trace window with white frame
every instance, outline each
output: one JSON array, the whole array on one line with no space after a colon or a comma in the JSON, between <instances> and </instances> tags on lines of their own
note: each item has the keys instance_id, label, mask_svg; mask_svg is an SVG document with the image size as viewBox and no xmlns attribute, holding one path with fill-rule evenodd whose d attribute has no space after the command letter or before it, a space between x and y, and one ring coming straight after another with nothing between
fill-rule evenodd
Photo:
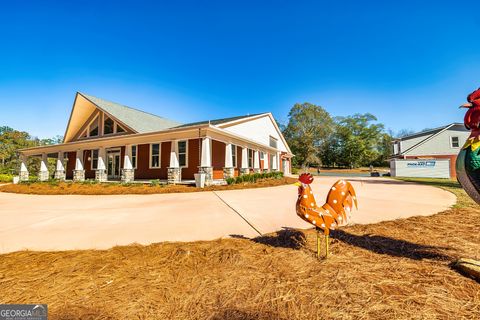
<instances>
[{"instance_id":1,"label":"window with white frame","mask_svg":"<svg viewBox=\"0 0 480 320\"><path fill-rule=\"evenodd\" d=\"M99 150L97 149L93 149L95 150L91 150L91 169L93 170L97 170L98 166L98 164Z\"/></svg>"},{"instance_id":2,"label":"window with white frame","mask_svg":"<svg viewBox=\"0 0 480 320\"><path fill-rule=\"evenodd\" d=\"M459 148L460 144L459 143L459 137L457 136L452 136L451 139L451 144L452 148Z\"/></svg>"},{"instance_id":3,"label":"window with white frame","mask_svg":"<svg viewBox=\"0 0 480 320\"><path fill-rule=\"evenodd\" d=\"M276 149L278 148L278 140L275 138L271 136L269 138L269 143L270 147L272 147Z\"/></svg>"},{"instance_id":4,"label":"window with white frame","mask_svg":"<svg viewBox=\"0 0 480 320\"><path fill-rule=\"evenodd\" d=\"M137 169L137 147L136 145L132 145L132 156L131 161L132 159L132 165L134 169Z\"/></svg>"},{"instance_id":5,"label":"window with white frame","mask_svg":"<svg viewBox=\"0 0 480 320\"><path fill-rule=\"evenodd\" d=\"M179 166L182 167L188 167L188 156L187 158L188 150L188 146L187 141L178 141L178 154Z\"/></svg>"},{"instance_id":6,"label":"window with white frame","mask_svg":"<svg viewBox=\"0 0 480 320\"><path fill-rule=\"evenodd\" d=\"M232 165L233 167L237 167L237 148L236 146L232 144L231 147L232 161Z\"/></svg>"},{"instance_id":7,"label":"window with white frame","mask_svg":"<svg viewBox=\"0 0 480 320\"><path fill-rule=\"evenodd\" d=\"M248 166L249 168L253 168L253 164L254 150L250 149L248 149Z\"/></svg>"},{"instance_id":8,"label":"window with white frame","mask_svg":"<svg viewBox=\"0 0 480 320\"><path fill-rule=\"evenodd\" d=\"M160 148L161 144L159 143L155 143L150 145L150 168L160 168L161 163L160 162Z\"/></svg>"},{"instance_id":9,"label":"window with white frame","mask_svg":"<svg viewBox=\"0 0 480 320\"><path fill-rule=\"evenodd\" d=\"M259 152L260 156L260 160L264 160L264 152L261 151Z\"/></svg>"}]
</instances>

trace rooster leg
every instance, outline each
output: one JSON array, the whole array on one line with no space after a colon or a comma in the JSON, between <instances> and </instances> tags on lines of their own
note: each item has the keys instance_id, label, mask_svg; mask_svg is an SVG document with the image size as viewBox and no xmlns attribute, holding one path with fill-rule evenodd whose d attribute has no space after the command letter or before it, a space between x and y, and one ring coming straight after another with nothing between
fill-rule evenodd
<instances>
[{"instance_id":1,"label":"rooster leg","mask_svg":"<svg viewBox=\"0 0 480 320\"><path fill-rule=\"evenodd\" d=\"M320 239L319 234L320 230L317 226L316 228L316 233L317 237L316 235L317 241L317 257L319 260L320 256Z\"/></svg>"},{"instance_id":2,"label":"rooster leg","mask_svg":"<svg viewBox=\"0 0 480 320\"><path fill-rule=\"evenodd\" d=\"M325 235L325 245L326 251L325 258L328 258L329 252L329 235Z\"/></svg>"}]
</instances>

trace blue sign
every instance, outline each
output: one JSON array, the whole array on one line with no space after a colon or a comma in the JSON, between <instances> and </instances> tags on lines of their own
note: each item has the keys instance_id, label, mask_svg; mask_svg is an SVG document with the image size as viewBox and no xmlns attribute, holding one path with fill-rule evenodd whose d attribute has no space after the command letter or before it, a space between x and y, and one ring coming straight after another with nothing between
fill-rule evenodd
<instances>
[{"instance_id":1,"label":"blue sign","mask_svg":"<svg viewBox=\"0 0 480 320\"><path fill-rule=\"evenodd\" d=\"M431 168L435 167L436 163L436 161L434 160L430 160L426 161L415 161L407 162L407 167L410 167Z\"/></svg>"}]
</instances>

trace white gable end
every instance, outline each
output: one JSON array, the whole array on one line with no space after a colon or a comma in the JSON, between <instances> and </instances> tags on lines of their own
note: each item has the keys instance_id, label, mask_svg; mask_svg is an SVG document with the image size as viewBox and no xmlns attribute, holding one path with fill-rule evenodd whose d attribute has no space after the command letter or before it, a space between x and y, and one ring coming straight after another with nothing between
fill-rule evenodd
<instances>
[{"instance_id":1,"label":"white gable end","mask_svg":"<svg viewBox=\"0 0 480 320\"><path fill-rule=\"evenodd\" d=\"M463 126L454 126L440 133L426 142L421 144L414 148L410 151L405 154L408 155L423 156L432 155L457 155L461 148L463 146L470 134L470 131L466 130ZM452 138L455 137L458 139L458 146L452 146Z\"/></svg>"},{"instance_id":2,"label":"white gable end","mask_svg":"<svg viewBox=\"0 0 480 320\"><path fill-rule=\"evenodd\" d=\"M277 148L281 151L285 152L289 152L289 151L283 140L283 138L276 128L268 114L264 115L259 118L227 126L219 126L224 129L224 130L235 134L252 140L259 143L269 146L270 144L270 137L276 138L277 142Z\"/></svg>"}]
</instances>

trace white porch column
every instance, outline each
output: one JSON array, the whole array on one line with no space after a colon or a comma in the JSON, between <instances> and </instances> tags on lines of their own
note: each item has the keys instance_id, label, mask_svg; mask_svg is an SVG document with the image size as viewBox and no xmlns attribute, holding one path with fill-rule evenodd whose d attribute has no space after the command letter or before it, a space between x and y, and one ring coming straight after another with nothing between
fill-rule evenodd
<instances>
[{"instance_id":1,"label":"white porch column","mask_svg":"<svg viewBox=\"0 0 480 320\"><path fill-rule=\"evenodd\" d=\"M101 182L109 181L108 180L108 176L106 170L106 165L107 161L106 154L106 150L104 147L100 147L98 151L98 157L97 168L95 172L95 180Z\"/></svg>"},{"instance_id":2,"label":"white porch column","mask_svg":"<svg viewBox=\"0 0 480 320\"><path fill-rule=\"evenodd\" d=\"M170 159L169 166L167 169L167 180L169 184L173 184L181 182L181 169L179 165L179 160L178 141L176 140L171 141Z\"/></svg>"},{"instance_id":3,"label":"white porch column","mask_svg":"<svg viewBox=\"0 0 480 320\"><path fill-rule=\"evenodd\" d=\"M226 144L225 153L225 168L229 168L233 167L232 156L232 145L229 143Z\"/></svg>"},{"instance_id":4,"label":"white porch column","mask_svg":"<svg viewBox=\"0 0 480 320\"><path fill-rule=\"evenodd\" d=\"M277 156L278 158L277 154L273 154L272 166L272 170L275 171L279 170L278 169L278 163Z\"/></svg>"},{"instance_id":5,"label":"white porch column","mask_svg":"<svg viewBox=\"0 0 480 320\"><path fill-rule=\"evenodd\" d=\"M43 153L41 157L40 167L40 171L38 177L39 181L47 181L49 177L48 166L48 157L46 153Z\"/></svg>"},{"instance_id":6,"label":"white porch column","mask_svg":"<svg viewBox=\"0 0 480 320\"><path fill-rule=\"evenodd\" d=\"M264 171L269 171L270 163L269 165L270 159L270 153L264 153Z\"/></svg>"},{"instance_id":7,"label":"white porch column","mask_svg":"<svg viewBox=\"0 0 480 320\"><path fill-rule=\"evenodd\" d=\"M202 139L201 158L201 167L211 167L211 139L207 137L206 137Z\"/></svg>"},{"instance_id":8,"label":"white porch column","mask_svg":"<svg viewBox=\"0 0 480 320\"><path fill-rule=\"evenodd\" d=\"M82 150L77 150L76 152L75 167L73 175L73 181L84 181L85 179L85 173L83 159L84 151Z\"/></svg>"},{"instance_id":9,"label":"white porch column","mask_svg":"<svg viewBox=\"0 0 480 320\"><path fill-rule=\"evenodd\" d=\"M29 179L29 173L27 167L27 156L23 154L20 154L20 166L19 177L20 181L28 181Z\"/></svg>"},{"instance_id":10,"label":"white porch column","mask_svg":"<svg viewBox=\"0 0 480 320\"><path fill-rule=\"evenodd\" d=\"M256 150L254 152L254 165L253 163L254 172L259 172L260 170L260 165L259 152L260 151Z\"/></svg>"},{"instance_id":11,"label":"white porch column","mask_svg":"<svg viewBox=\"0 0 480 320\"><path fill-rule=\"evenodd\" d=\"M249 173L248 156L248 148L244 147L242 147L242 157L241 170L241 174L247 174Z\"/></svg>"},{"instance_id":12,"label":"white porch column","mask_svg":"<svg viewBox=\"0 0 480 320\"><path fill-rule=\"evenodd\" d=\"M124 164L123 169L133 169L132 162L132 146L130 145L126 145L125 148L124 160Z\"/></svg>"},{"instance_id":13,"label":"white porch column","mask_svg":"<svg viewBox=\"0 0 480 320\"><path fill-rule=\"evenodd\" d=\"M169 167L172 168L179 168L178 148L178 141L175 140L171 142L170 160L170 164Z\"/></svg>"},{"instance_id":14,"label":"white porch column","mask_svg":"<svg viewBox=\"0 0 480 320\"><path fill-rule=\"evenodd\" d=\"M99 153L98 160L97 170L106 170L106 150L104 147L100 147L99 149Z\"/></svg>"},{"instance_id":15,"label":"white porch column","mask_svg":"<svg viewBox=\"0 0 480 320\"><path fill-rule=\"evenodd\" d=\"M212 148L211 143L211 139L208 137L206 137L202 139L201 150L201 164L199 169L199 173L204 173L205 175L205 184L210 186L213 182L213 172L211 154Z\"/></svg>"},{"instance_id":16,"label":"white porch column","mask_svg":"<svg viewBox=\"0 0 480 320\"><path fill-rule=\"evenodd\" d=\"M233 158L232 148L232 144L228 143L226 143L225 150L225 166L223 169L223 175L224 179L231 178L233 178L235 174L233 161L232 156Z\"/></svg>"},{"instance_id":17,"label":"white porch column","mask_svg":"<svg viewBox=\"0 0 480 320\"><path fill-rule=\"evenodd\" d=\"M59 151L58 154L56 164L56 169L54 174L54 178L58 180L65 180L66 176L65 174L64 159L64 153L63 151Z\"/></svg>"}]
</instances>

